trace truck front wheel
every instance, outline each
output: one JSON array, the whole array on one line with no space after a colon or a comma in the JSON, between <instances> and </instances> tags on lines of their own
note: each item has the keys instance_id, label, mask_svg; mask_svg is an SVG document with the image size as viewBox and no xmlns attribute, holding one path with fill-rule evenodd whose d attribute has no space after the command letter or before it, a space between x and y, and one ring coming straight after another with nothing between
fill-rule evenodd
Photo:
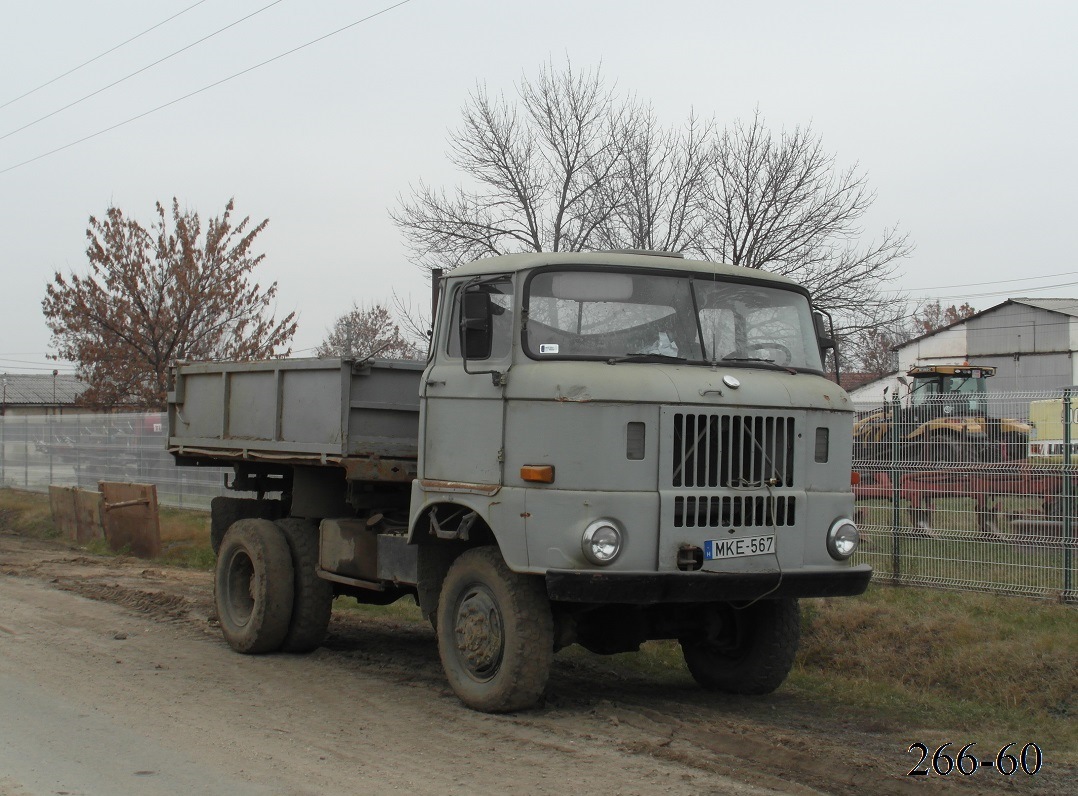
<instances>
[{"instance_id":1,"label":"truck front wheel","mask_svg":"<svg viewBox=\"0 0 1078 796\"><path fill-rule=\"evenodd\" d=\"M234 523L224 535L218 555L215 573L214 590L217 613L223 634L231 647L238 652L252 654L269 652L279 648L288 632L292 613L294 592L294 572L288 543L280 529L271 520L245 519Z\"/></svg>"},{"instance_id":2,"label":"truck front wheel","mask_svg":"<svg viewBox=\"0 0 1078 796\"><path fill-rule=\"evenodd\" d=\"M465 552L453 562L442 585L437 616L437 632L440 657L447 677L455 693L465 705L479 711L495 713L526 709L534 706L541 698L545 690L553 657L554 630L550 605L541 579L514 573L507 567L496 547L478 547Z\"/></svg>"},{"instance_id":3,"label":"truck front wheel","mask_svg":"<svg viewBox=\"0 0 1078 796\"><path fill-rule=\"evenodd\" d=\"M680 639L685 661L691 675L704 688L728 693L756 695L771 693L784 681L793 664L800 638L800 614L797 599L759 600L742 609L726 604L709 606L700 632Z\"/></svg>"}]
</instances>

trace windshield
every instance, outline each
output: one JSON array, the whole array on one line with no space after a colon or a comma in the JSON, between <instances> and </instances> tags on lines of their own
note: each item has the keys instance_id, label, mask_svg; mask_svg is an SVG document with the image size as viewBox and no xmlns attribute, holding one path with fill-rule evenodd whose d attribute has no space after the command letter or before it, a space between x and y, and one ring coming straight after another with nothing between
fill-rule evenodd
<instances>
[{"instance_id":1,"label":"windshield","mask_svg":"<svg viewBox=\"0 0 1078 796\"><path fill-rule=\"evenodd\" d=\"M534 274L526 286L525 352L535 359L588 359L658 361L681 360L692 363L719 361L740 364L759 363L816 370L823 369L807 297L799 292L757 284L723 281L699 275L642 273L638 271L547 269Z\"/></svg>"},{"instance_id":2,"label":"windshield","mask_svg":"<svg viewBox=\"0 0 1078 796\"><path fill-rule=\"evenodd\" d=\"M951 405L961 405L964 400L970 411L984 411L986 388L985 379L960 376L937 376L925 378L915 378L911 394L913 406L941 405L949 401Z\"/></svg>"}]
</instances>

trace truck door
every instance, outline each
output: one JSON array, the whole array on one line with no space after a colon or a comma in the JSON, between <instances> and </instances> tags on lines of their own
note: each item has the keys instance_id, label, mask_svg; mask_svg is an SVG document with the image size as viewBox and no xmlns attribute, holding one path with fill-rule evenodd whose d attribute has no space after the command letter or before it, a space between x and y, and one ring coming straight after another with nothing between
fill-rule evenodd
<instances>
[{"instance_id":1,"label":"truck door","mask_svg":"<svg viewBox=\"0 0 1078 796\"><path fill-rule=\"evenodd\" d=\"M513 285L510 276L500 275L461 281L451 286L444 303L437 351L425 375L422 393L425 405L423 467L421 478L444 481L490 484L502 484L504 413L504 380L510 365L514 324Z\"/></svg>"}]
</instances>

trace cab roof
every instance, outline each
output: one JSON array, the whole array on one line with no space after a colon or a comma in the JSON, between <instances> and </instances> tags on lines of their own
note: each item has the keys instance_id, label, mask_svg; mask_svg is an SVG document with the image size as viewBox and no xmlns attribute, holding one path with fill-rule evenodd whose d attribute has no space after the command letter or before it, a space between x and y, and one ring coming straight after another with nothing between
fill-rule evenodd
<instances>
[{"instance_id":1,"label":"cab roof","mask_svg":"<svg viewBox=\"0 0 1078 796\"><path fill-rule=\"evenodd\" d=\"M918 376L939 375L971 377L990 377L995 374L996 368L992 366L971 365L967 363L963 364L942 364L918 365L911 367L907 374L914 377Z\"/></svg>"},{"instance_id":2,"label":"cab roof","mask_svg":"<svg viewBox=\"0 0 1078 796\"><path fill-rule=\"evenodd\" d=\"M771 282L803 289L797 282L786 277L755 269L700 260L687 259L675 253L626 251L605 252L545 252L502 255L483 258L458 267L448 272L446 276L459 277L478 276L497 273L512 273L550 265L618 266L672 272L686 272Z\"/></svg>"}]
</instances>

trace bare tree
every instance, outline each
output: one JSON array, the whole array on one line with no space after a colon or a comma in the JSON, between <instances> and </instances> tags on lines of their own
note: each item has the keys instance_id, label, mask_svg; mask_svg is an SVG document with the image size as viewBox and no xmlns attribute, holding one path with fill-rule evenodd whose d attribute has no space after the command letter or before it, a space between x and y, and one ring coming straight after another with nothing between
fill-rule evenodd
<instances>
[{"instance_id":1,"label":"bare tree","mask_svg":"<svg viewBox=\"0 0 1078 796\"><path fill-rule=\"evenodd\" d=\"M899 261L913 250L907 236L890 227L877 240L862 246L860 222L875 200L865 175L854 166L839 170L834 156L826 151L810 127L796 127L777 136L770 131L758 111L748 123L736 121L716 139L702 252L707 258L787 275L809 288L819 306L835 313L840 330L849 333L899 320L906 313L904 299L882 294L880 289L893 275Z\"/></svg>"},{"instance_id":2,"label":"bare tree","mask_svg":"<svg viewBox=\"0 0 1078 796\"><path fill-rule=\"evenodd\" d=\"M622 160L602 188L607 194L607 204L613 210L600 225L596 241L604 249L637 249L675 252L698 249L706 211L705 192L709 172L710 140L714 133L713 122L702 122L692 114L681 130L661 127L652 108L633 109L622 115L617 129Z\"/></svg>"},{"instance_id":3,"label":"bare tree","mask_svg":"<svg viewBox=\"0 0 1078 796\"><path fill-rule=\"evenodd\" d=\"M621 159L616 128L624 108L615 103L612 92L606 88L598 70L577 74L570 65L561 73L546 65L535 82L524 80L518 88L518 104L512 104L503 96L491 98L484 86L478 86L463 109L463 125L451 135L449 160L476 183L475 189L437 190L422 184L391 214L423 267L452 267L479 257L525 251L581 250L591 246L597 227L608 219L613 210L608 181Z\"/></svg>"},{"instance_id":4,"label":"bare tree","mask_svg":"<svg viewBox=\"0 0 1078 796\"><path fill-rule=\"evenodd\" d=\"M174 359L253 359L289 354L288 345L296 329L293 312L277 323L270 310L277 293L276 281L264 290L249 277L265 256L252 254L251 247L268 220L251 227L249 216L233 224L234 200L229 200L222 216L209 219L203 239L199 214L181 209L174 198L170 225L164 206L156 204L157 218L148 230L115 207L109 207L103 221L91 216L87 231L90 272L86 276L56 274L41 305L59 358L77 361L78 375L89 385L81 400L96 407L130 403L148 406L164 406L168 367Z\"/></svg>"},{"instance_id":5,"label":"bare tree","mask_svg":"<svg viewBox=\"0 0 1078 796\"><path fill-rule=\"evenodd\" d=\"M385 305L377 303L365 308L354 304L350 311L338 317L324 340L316 349L316 357L339 357L356 360L377 357L387 359L422 359L423 353L416 345L402 336L400 328Z\"/></svg>"},{"instance_id":6,"label":"bare tree","mask_svg":"<svg viewBox=\"0 0 1078 796\"><path fill-rule=\"evenodd\" d=\"M561 72L546 64L535 81L522 80L516 102L490 97L482 86L471 95L463 113L463 126L450 136L450 160L477 187L449 192L421 185L391 213L421 266L450 268L477 257L515 252L629 248L681 251L708 259L789 275L810 289L819 307L832 311L840 338L900 322L907 314L905 297L881 291L913 246L896 228L886 229L876 241L862 242L861 222L876 198L856 165L841 170L809 126L773 135L757 111L748 123L736 122L722 130L692 114L680 129L661 126L652 108L608 89L599 70L577 74L569 64Z\"/></svg>"}]
</instances>

